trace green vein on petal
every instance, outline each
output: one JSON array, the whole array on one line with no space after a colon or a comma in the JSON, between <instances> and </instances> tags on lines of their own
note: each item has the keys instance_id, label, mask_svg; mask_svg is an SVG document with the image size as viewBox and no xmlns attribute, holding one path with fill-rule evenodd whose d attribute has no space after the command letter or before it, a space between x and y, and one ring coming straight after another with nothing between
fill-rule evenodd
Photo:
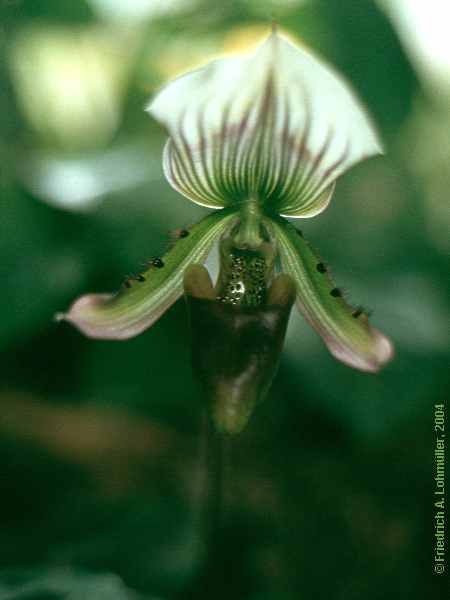
<instances>
[{"instance_id":1,"label":"green vein on petal","mask_svg":"<svg viewBox=\"0 0 450 600\"><path fill-rule=\"evenodd\" d=\"M57 320L67 320L89 337L100 339L125 339L136 336L155 322L183 293L183 273L188 265L205 261L215 240L232 225L235 218L235 212L227 208L207 216L189 229L189 235L181 238L174 245L161 259L160 267L152 265L141 274L140 281L133 279L129 280L130 287L124 287L115 294L89 294L81 297L74 302L67 313L57 315Z\"/></svg>"},{"instance_id":2,"label":"green vein on petal","mask_svg":"<svg viewBox=\"0 0 450 600\"><path fill-rule=\"evenodd\" d=\"M297 304L299 309L310 324L321 336L330 351L337 359L354 368L369 372L376 372L393 357L393 347L389 339L370 325L367 316L358 310L349 306L331 280L326 267L313 251L308 243L289 222L281 218L275 220L266 220L267 227L271 230L277 242L283 270L295 280L297 288Z\"/></svg>"}]
</instances>

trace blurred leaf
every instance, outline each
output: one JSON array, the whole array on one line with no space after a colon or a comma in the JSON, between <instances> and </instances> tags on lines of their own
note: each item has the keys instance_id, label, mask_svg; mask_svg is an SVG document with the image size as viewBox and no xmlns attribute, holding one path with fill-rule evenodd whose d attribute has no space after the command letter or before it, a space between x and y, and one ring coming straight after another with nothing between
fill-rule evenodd
<instances>
[{"instance_id":1,"label":"blurred leaf","mask_svg":"<svg viewBox=\"0 0 450 600\"><path fill-rule=\"evenodd\" d=\"M21 0L7 0L2 2L2 9L7 17L16 23L24 21L26 22L37 18L55 21L84 22L91 19L93 14L86 0L69 1L59 0Z\"/></svg>"},{"instance_id":2,"label":"blurred leaf","mask_svg":"<svg viewBox=\"0 0 450 600\"><path fill-rule=\"evenodd\" d=\"M384 135L389 135L398 130L410 113L415 95L418 90L417 78L390 22L373 0L358 0L358 2L338 0L314 0L292 12L291 16L286 18L286 25L298 30L307 44L318 51L323 52L333 66L343 73L356 87L367 104L377 124L382 128Z\"/></svg>"},{"instance_id":3,"label":"blurred leaf","mask_svg":"<svg viewBox=\"0 0 450 600\"><path fill-rule=\"evenodd\" d=\"M0 600L135 600L144 599L141 595L127 588L118 576L111 574L91 574L66 568L49 569L45 566L32 570L21 569L0 572ZM155 596L146 595L145 600L158 600Z\"/></svg>"}]
</instances>

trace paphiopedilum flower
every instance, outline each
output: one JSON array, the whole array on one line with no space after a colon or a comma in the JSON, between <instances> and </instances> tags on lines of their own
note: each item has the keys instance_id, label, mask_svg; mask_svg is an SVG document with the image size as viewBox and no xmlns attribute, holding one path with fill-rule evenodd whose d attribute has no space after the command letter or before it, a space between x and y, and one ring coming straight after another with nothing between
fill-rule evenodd
<instances>
[{"instance_id":1,"label":"paphiopedilum flower","mask_svg":"<svg viewBox=\"0 0 450 600\"><path fill-rule=\"evenodd\" d=\"M331 279L326 265L287 219L314 217L326 208L333 194L336 179L357 162L382 152L377 135L363 107L347 83L319 59L274 31L253 55L216 60L171 82L158 93L148 107L148 112L168 129L169 137L164 150L163 167L169 183L191 201L216 210L188 229L181 230L175 245L163 256L150 262L148 270L128 281L117 294L89 294L78 299L63 317L92 338L125 339L137 335L150 326L183 292L183 276L191 308L191 322L206 322L199 314L216 314L216 334L225 315L226 326L239 332L235 342L241 341L240 353L251 353L240 325L242 314L268 324L263 313L274 306L282 307L283 317L267 329L278 349L282 340L292 300L296 298L298 308L337 359L358 370L376 372L391 358L393 351L389 339L371 325L362 309L349 305ZM209 285L207 271L189 265L203 264L214 243L221 240L221 271L216 286ZM278 362L269 352L259 368L269 369L268 364ZM206 380L209 361L204 359L199 367ZM212 332L208 340L220 348L220 338ZM228 394L230 376L222 374L222 382ZM272 281L279 264L284 275ZM260 384L266 390L273 373ZM207 337L198 334L199 344L207 344ZM255 361L250 371L254 374L258 370ZM197 300L205 302L200 309ZM235 379L246 377L238 373Z\"/></svg>"}]
</instances>

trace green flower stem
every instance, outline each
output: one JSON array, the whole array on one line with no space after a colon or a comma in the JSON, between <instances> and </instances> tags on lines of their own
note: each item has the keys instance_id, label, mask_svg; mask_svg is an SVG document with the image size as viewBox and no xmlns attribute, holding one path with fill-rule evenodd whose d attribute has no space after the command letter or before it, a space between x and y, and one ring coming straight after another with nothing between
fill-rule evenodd
<instances>
[{"instance_id":1,"label":"green flower stem","mask_svg":"<svg viewBox=\"0 0 450 600\"><path fill-rule=\"evenodd\" d=\"M228 491L230 460L230 448L231 438L218 431L208 413L205 417L206 441L206 453L205 462L207 474L207 481L205 501L205 534L207 551L209 555L214 555L217 542L226 523L228 507Z\"/></svg>"},{"instance_id":2,"label":"green flower stem","mask_svg":"<svg viewBox=\"0 0 450 600\"><path fill-rule=\"evenodd\" d=\"M218 432L209 414L205 411L203 422L202 457L204 472L202 479L203 498L201 530L203 539L203 555L200 568L195 577L177 598L177 600L198 600L198 598L209 598L224 597L218 593L217 581L226 578L229 564L225 564L221 558L223 556L224 534L229 523L229 508L230 488L232 484L230 455L232 439Z\"/></svg>"}]
</instances>

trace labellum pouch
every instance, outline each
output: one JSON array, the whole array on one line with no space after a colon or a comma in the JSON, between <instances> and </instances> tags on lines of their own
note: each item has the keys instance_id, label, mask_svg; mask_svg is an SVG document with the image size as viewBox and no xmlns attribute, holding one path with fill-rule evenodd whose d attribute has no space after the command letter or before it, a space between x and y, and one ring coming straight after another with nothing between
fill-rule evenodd
<instances>
[{"instance_id":1,"label":"labellum pouch","mask_svg":"<svg viewBox=\"0 0 450 600\"><path fill-rule=\"evenodd\" d=\"M221 433L238 434L245 426L256 404L264 398L268 391L277 370L290 312L295 296L295 287L290 277L286 275L277 276L268 290L265 303L258 306L233 305L217 298L205 268L195 264L185 273L185 290L191 326L193 369L204 390L211 416L216 427Z\"/></svg>"}]
</instances>

